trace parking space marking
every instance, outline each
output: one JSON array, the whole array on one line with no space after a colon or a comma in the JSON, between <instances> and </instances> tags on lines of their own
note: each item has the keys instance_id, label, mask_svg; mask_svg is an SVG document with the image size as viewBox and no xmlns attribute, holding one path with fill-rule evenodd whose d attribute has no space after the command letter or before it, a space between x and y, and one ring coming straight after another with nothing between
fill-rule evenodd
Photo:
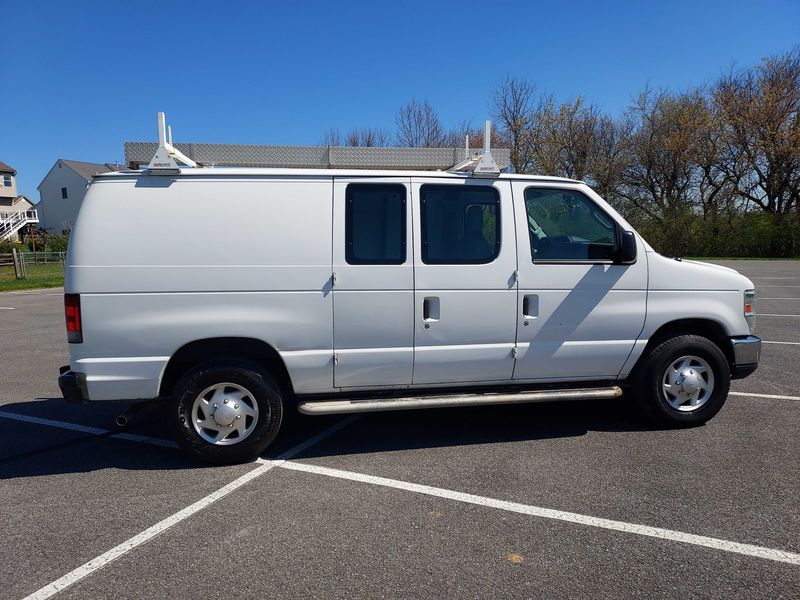
<instances>
[{"instance_id":1,"label":"parking space marking","mask_svg":"<svg viewBox=\"0 0 800 600\"><path fill-rule=\"evenodd\" d=\"M139 442L171 448L176 448L177 444L173 441L136 434L126 433L122 432L118 433L114 433L110 430L67 422L48 419L4 411L0 411L0 418L2 418L57 428L66 429L89 434L130 441Z\"/></svg>"},{"instance_id":2,"label":"parking space marking","mask_svg":"<svg viewBox=\"0 0 800 600\"><path fill-rule=\"evenodd\" d=\"M767 394L754 393L744 392L729 392L729 395L740 396L745 396L768 399L772 399L795 400L800 401L800 396L779 395Z\"/></svg>"},{"instance_id":3,"label":"parking space marking","mask_svg":"<svg viewBox=\"0 0 800 600\"><path fill-rule=\"evenodd\" d=\"M15 310L15 308L11 307L0 307L0 310Z\"/></svg>"},{"instance_id":4,"label":"parking space marking","mask_svg":"<svg viewBox=\"0 0 800 600\"><path fill-rule=\"evenodd\" d=\"M759 317L800 317L800 314L785 314L763 313L757 313L758 318Z\"/></svg>"},{"instance_id":5,"label":"parking space marking","mask_svg":"<svg viewBox=\"0 0 800 600\"><path fill-rule=\"evenodd\" d=\"M778 549L764 547L667 529L584 515L485 497L419 484L297 462L285 462L277 466L286 469L407 491L531 516L552 519L582 525L678 542L800 566L800 554Z\"/></svg>"},{"instance_id":6,"label":"parking space marking","mask_svg":"<svg viewBox=\"0 0 800 600\"><path fill-rule=\"evenodd\" d=\"M776 341L770 341L762 340L763 345L764 344L769 344L790 345L800 345L800 342L796 342Z\"/></svg>"},{"instance_id":7,"label":"parking space marking","mask_svg":"<svg viewBox=\"0 0 800 600\"><path fill-rule=\"evenodd\" d=\"M82 565L26 597L22 600L44 600L97 571L116 559L124 555L219 500L273 468L281 466L289 459L301 453L308 448L346 427L356 420L357 415L342 420L322 432L295 446L274 460L260 461L257 467L201 499L146 529L135 536Z\"/></svg>"},{"instance_id":8,"label":"parking space marking","mask_svg":"<svg viewBox=\"0 0 800 600\"><path fill-rule=\"evenodd\" d=\"M760 300L800 300L800 297L762 297L756 299Z\"/></svg>"}]
</instances>

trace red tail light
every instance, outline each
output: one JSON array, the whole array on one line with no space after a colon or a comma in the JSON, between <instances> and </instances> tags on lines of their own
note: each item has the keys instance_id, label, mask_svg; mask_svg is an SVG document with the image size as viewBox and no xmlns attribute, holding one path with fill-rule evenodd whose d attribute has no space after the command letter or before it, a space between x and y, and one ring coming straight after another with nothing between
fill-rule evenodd
<instances>
[{"instance_id":1,"label":"red tail light","mask_svg":"<svg viewBox=\"0 0 800 600\"><path fill-rule=\"evenodd\" d=\"M73 343L82 343L82 329L80 303L80 294L64 294L66 326L68 342Z\"/></svg>"}]
</instances>

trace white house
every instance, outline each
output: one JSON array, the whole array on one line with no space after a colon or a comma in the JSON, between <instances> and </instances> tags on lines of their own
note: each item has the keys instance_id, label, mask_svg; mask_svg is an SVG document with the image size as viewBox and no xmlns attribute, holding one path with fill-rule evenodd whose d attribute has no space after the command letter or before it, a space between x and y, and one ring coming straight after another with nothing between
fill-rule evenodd
<instances>
[{"instance_id":1,"label":"white house","mask_svg":"<svg viewBox=\"0 0 800 600\"><path fill-rule=\"evenodd\" d=\"M124 169L123 165L94 163L62 159L58 159L37 188L40 195L40 200L36 207L41 227L57 234L71 229L74 223L86 192L86 187L88 183L95 174Z\"/></svg>"},{"instance_id":2,"label":"white house","mask_svg":"<svg viewBox=\"0 0 800 600\"><path fill-rule=\"evenodd\" d=\"M16 170L4 162L0 162L0 241L7 240L17 241L21 232L25 227L34 225L38 222L33 203L26 196L17 194L16 175Z\"/></svg>"}]
</instances>

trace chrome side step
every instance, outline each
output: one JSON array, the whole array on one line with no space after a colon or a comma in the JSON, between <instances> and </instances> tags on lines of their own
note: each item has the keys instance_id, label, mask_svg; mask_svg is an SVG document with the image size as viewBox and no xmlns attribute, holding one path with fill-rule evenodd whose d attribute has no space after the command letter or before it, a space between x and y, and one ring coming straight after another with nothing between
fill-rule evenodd
<instances>
[{"instance_id":1,"label":"chrome side step","mask_svg":"<svg viewBox=\"0 0 800 600\"><path fill-rule=\"evenodd\" d=\"M620 397L623 393L619 385L610 387L533 391L510 393L492 393L459 395L455 394L432 396L415 396L409 397L300 402L297 409L302 413L309 415L321 415L418 409L499 404L508 404L571 400L610 399Z\"/></svg>"}]
</instances>

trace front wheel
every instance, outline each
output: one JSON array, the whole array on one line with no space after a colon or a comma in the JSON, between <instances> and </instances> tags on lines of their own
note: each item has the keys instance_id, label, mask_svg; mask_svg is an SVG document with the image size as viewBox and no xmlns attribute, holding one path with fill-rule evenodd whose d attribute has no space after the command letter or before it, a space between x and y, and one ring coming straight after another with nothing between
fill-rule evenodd
<instances>
[{"instance_id":1,"label":"front wheel","mask_svg":"<svg viewBox=\"0 0 800 600\"><path fill-rule=\"evenodd\" d=\"M643 360L634 379L633 393L635 401L646 415L659 424L670 426L687 427L704 424L719 412L726 400L730 385L730 368L726 357L717 345L707 338L696 335L680 335L662 342Z\"/></svg>"},{"instance_id":2,"label":"front wheel","mask_svg":"<svg viewBox=\"0 0 800 600\"><path fill-rule=\"evenodd\" d=\"M216 464L231 464L253 460L268 447L277 435L283 416L283 407L280 389L271 376L257 366L249 363L234 363L212 362L195 367L183 376L174 389L170 404L171 423L177 443L194 458Z\"/></svg>"}]
</instances>

